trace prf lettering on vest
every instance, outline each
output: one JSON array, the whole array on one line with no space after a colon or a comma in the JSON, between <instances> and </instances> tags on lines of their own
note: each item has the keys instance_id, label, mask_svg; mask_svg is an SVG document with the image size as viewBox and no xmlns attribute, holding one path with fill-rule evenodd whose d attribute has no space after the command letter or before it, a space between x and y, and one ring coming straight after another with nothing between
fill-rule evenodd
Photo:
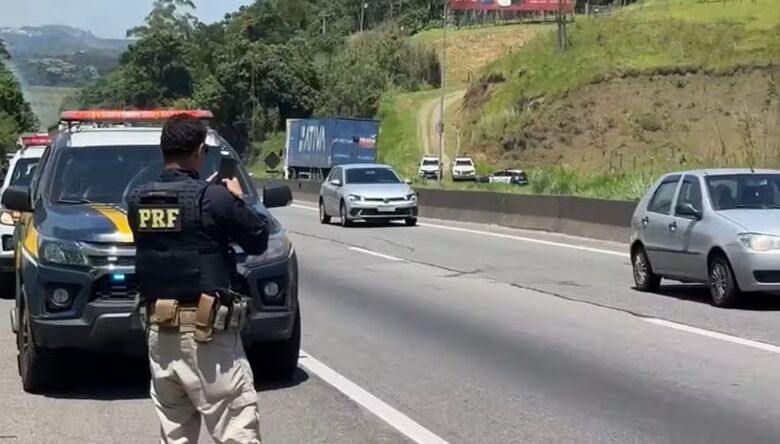
<instances>
[{"instance_id":1,"label":"prf lettering on vest","mask_svg":"<svg viewBox=\"0 0 780 444\"><path fill-rule=\"evenodd\" d=\"M180 210L179 208L142 208L138 210L139 229L166 230L171 230L177 228L179 220Z\"/></svg>"}]
</instances>

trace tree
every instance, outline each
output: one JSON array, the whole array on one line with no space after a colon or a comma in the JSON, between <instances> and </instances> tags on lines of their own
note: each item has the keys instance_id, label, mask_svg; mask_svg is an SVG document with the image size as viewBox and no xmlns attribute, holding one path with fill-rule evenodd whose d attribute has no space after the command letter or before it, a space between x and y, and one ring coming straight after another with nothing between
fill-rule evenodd
<instances>
[{"instance_id":1,"label":"tree","mask_svg":"<svg viewBox=\"0 0 780 444\"><path fill-rule=\"evenodd\" d=\"M0 61L3 60L7 60L11 58L11 56L7 49L3 40L0 40Z\"/></svg>"},{"instance_id":2,"label":"tree","mask_svg":"<svg viewBox=\"0 0 780 444\"><path fill-rule=\"evenodd\" d=\"M145 20L145 24L131 29L127 31L127 37L145 38L151 34L168 33L189 36L195 28L198 22L194 15L188 12L181 12L182 9L195 10L195 3L191 0L155 0L152 10Z\"/></svg>"}]
</instances>

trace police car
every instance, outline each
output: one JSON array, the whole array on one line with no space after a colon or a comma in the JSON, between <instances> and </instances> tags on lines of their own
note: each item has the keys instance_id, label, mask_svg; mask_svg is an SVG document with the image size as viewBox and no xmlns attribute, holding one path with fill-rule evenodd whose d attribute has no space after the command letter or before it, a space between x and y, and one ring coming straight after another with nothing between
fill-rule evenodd
<instances>
[{"instance_id":1,"label":"police car","mask_svg":"<svg viewBox=\"0 0 780 444\"><path fill-rule=\"evenodd\" d=\"M11 155L0 193L9 186L29 186L38 162L50 140L48 134L38 134L34 135L26 135L21 137L18 144L18 150ZM18 212L0 208L0 298L13 298L14 255L13 238L15 226L19 216Z\"/></svg>"},{"instance_id":2,"label":"police car","mask_svg":"<svg viewBox=\"0 0 780 444\"><path fill-rule=\"evenodd\" d=\"M137 185L157 178L163 168L159 142L163 120L183 111L65 111L61 118L69 127L58 132L44 153L30 185L10 185L3 194L2 202L5 207L22 213L15 235L17 289L11 318L19 353L19 369L25 391L44 390L58 382L59 365L72 349L119 352L131 355L146 355L144 332L134 313L134 301L138 293L134 270L133 237L126 216L125 198ZM241 162L237 162L239 181L247 196L245 200L256 211L266 214L271 228L268 249L262 256L248 256L237 250L237 273L234 284L236 290L251 297L243 338L250 360L261 365L260 372L274 377L291 378L296 370L300 343L300 317L298 303L298 274L296 253L279 222L266 209L291 203L291 191L285 186L267 186L259 196ZM224 156L238 159L237 153L215 132L210 129L206 143L210 146L200 175L207 177L217 171ZM210 111L184 111L196 118L211 119ZM101 122L97 126L82 125L83 122Z\"/></svg>"}]
</instances>

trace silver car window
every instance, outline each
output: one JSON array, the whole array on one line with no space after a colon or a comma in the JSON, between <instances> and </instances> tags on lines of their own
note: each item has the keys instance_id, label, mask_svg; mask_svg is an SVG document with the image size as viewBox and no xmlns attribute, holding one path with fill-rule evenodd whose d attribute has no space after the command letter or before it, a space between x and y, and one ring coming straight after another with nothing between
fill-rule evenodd
<instances>
[{"instance_id":1,"label":"silver car window","mask_svg":"<svg viewBox=\"0 0 780 444\"><path fill-rule=\"evenodd\" d=\"M670 213L678 181L677 179L673 181L665 181L657 188L648 206L648 211L657 213L666 214Z\"/></svg>"},{"instance_id":2,"label":"silver car window","mask_svg":"<svg viewBox=\"0 0 780 444\"><path fill-rule=\"evenodd\" d=\"M690 176L686 176L681 186L677 202L678 207L682 204L689 203L696 209L700 211L702 210L702 196L699 181L696 177Z\"/></svg>"}]
</instances>

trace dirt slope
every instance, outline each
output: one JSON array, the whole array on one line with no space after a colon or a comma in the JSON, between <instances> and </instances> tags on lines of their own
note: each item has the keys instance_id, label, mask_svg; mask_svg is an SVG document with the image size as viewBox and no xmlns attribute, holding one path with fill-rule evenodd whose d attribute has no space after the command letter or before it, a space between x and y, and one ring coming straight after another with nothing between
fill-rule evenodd
<instances>
[{"instance_id":1,"label":"dirt slope","mask_svg":"<svg viewBox=\"0 0 780 444\"><path fill-rule=\"evenodd\" d=\"M699 74L631 77L593 84L577 90L550 103L527 103L527 107L539 107L532 124L511 130L503 145L482 153L503 163L527 166L544 166L564 163L587 169L615 169L644 168L663 163L693 166L700 164L780 166L780 68L742 69L728 77Z\"/></svg>"}]
</instances>

